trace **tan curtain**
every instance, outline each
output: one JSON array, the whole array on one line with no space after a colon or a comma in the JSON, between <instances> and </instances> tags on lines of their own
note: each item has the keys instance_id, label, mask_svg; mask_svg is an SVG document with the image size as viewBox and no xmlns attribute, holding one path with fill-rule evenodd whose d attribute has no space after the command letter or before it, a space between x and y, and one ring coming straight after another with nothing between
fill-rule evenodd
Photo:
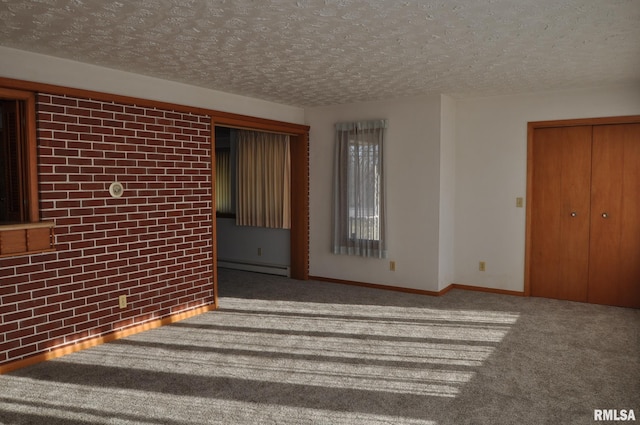
<instances>
[{"instance_id":1,"label":"tan curtain","mask_svg":"<svg viewBox=\"0 0 640 425\"><path fill-rule=\"evenodd\" d=\"M259 132L246 130L239 130L237 141L237 184L236 225L289 229L291 224L290 205L290 165L289 136L280 134Z\"/></svg>"},{"instance_id":2,"label":"tan curtain","mask_svg":"<svg viewBox=\"0 0 640 425\"><path fill-rule=\"evenodd\" d=\"M231 197L231 171L230 150L215 150L216 160L216 212L228 214L233 213Z\"/></svg>"}]
</instances>

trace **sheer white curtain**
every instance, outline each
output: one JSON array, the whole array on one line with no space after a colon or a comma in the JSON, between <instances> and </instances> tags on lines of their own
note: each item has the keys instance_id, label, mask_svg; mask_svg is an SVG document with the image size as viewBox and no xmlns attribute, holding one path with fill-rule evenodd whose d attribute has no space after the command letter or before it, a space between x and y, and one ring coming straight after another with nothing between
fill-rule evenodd
<instances>
[{"instance_id":1,"label":"sheer white curtain","mask_svg":"<svg viewBox=\"0 0 640 425\"><path fill-rule=\"evenodd\" d=\"M236 225L290 229L291 224L290 203L290 159L289 136L280 134L260 132L239 129L237 143L237 180Z\"/></svg>"},{"instance_id":2,"label":"sheer white curtain","mask_svg":"<svg viewBox=\"0 0 640 425\"><path fill-rule=\"evenodd\" d=\"M343 254L369 257L386 258L385 229L385 192L383 158L384 144L388 120L371 120L354 122L338 123L335 127L334 192L332 250L333 254Z\"/></svg>"}]
</instances>

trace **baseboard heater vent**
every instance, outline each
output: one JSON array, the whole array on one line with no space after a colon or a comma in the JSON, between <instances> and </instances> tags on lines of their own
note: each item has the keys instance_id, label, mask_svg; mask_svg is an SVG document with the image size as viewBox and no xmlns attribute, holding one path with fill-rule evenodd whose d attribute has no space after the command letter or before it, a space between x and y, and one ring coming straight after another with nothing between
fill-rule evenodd
<instances>
[{"instance_id":1,"label":"baseboard heater vent","mask_svg":"<svg viewBox=\"0 0 640 425\"><path fill-rule=\"evenodd\" d=\"M290 277L290 267L285 265L278 265L265 263L244 261L229 259L218 259L217 264L218 268L223 268L247 271Z\"/></svg>"}]
</instances>

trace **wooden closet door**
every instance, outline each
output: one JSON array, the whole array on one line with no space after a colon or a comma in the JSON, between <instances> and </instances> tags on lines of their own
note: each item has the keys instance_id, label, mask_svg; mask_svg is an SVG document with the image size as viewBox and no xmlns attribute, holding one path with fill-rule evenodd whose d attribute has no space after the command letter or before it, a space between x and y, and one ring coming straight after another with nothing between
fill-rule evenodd
<instances>
[{"instance_id":1,"label":"wooden closet door","mask_svg":"<svg viewBox=\"0 0 640 425\"><path fill-rule=\"evenodd\" d=\"M587 282L588 278L589 246L591 163L591 148L592 126L577 126L575 127L544 128L534 129L533 158L533 174L531 218L531 264L530 279L531 295L543 297L587 302Z\"/></svg>"},{"instance_id":2,"label":"wooden closet door","mask_svg":"<svg viewBox=\"0 0 640 425\"><path fill-rule=\"evenodd\" d=\"M594 303L640 308L640 123L594 126L592 153L592 186L588 301Z\"/></svg>"}]
</instances>

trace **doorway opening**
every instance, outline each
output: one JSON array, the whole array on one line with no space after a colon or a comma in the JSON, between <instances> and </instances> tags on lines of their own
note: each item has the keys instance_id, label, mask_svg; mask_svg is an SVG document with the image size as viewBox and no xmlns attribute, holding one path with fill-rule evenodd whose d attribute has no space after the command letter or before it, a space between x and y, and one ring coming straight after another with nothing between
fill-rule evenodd
<instances>
[{"instance_id":1,"label":"doorway opening","mask_svg":"<svg viewBox=\"0 0 640 425\"><path fill-rule=\"evenodd\" d=\"M213 231L214 261L214 279L215 297L217 301L217 286L218 282L217 273L219 252L228 254L227 247L217 247L219 235L226 239L229 235L226 231L233 219L229 217L223 217L219 229L216 214L215 178L216 148L226 146L225 138L231 138L231 130L238 129L243 129L289 135L291 168L290 173L290 211L291 221L290 228L286 237L288 244L288 274L291 278L299 280L308 280L309 274L309 127L307 126L231 114L221 113L212 116L212 157L213 205L214 227ZM250 245L254 257L265 257L271 251L262 246L256 246L255 241ZM284 247L283 234L278 235L280 245Z\"/></svg>"},{"instance_id":2,"label":"doorway opening","mask_svg":"<svg viewBox=\"0 0 640 425\"><path fill-rule=\"evenodd\" d=\"M290 196L289 168L290 160L287 134L255 132L220 126L215 126L216 188L217 267L279 275L289 277L291 264L290 251L290 227L288 223L291 210L288 200ZM242 134L246 137L256 137L258 149L252 149L249 156L258 156L258 158L248 158L248 155L239 154ZM248 209L266 219L258 223L254 217L249 225L246 215L236 210L238 204L248 204ZM276 145L273 151L266 151L264 143ZM251 180L248 184L242 185L238 183L238 179ZM262 161L270 163L262 165ZM256 202L259 198L263 202Z\"/></svg>"}]
</instances>

